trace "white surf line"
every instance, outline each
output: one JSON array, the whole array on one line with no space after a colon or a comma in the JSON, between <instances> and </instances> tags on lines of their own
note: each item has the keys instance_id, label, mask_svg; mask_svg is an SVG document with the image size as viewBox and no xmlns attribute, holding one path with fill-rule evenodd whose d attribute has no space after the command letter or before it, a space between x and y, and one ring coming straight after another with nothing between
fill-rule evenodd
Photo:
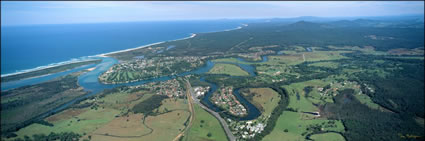
<instances>
[{"instance_id":1,"label":"white surf line","mask_svg":"<svg viewBox=\"0 0 425 141\"><path fill-rule=\"evenodd\" d=\"M32 69L28 69L22 70L18 72L5 74L2 74L1 77L4 77L16 75L20 74L27 73L40 70L56 67L70 64L84 62L96 60L98 59L85 59L87 60L82 59L84 60L80 60L72 61L74 60L60 62L58 63L54 63L44 66L40 66Z\"/></svg>"},{"instance_id":2,"label":"white surf line","mask_svg":"<svg viewBox=\"0 0 425 141\"><path fill-rule=\"evenodd\" d=\"M154 43L141 46L134 48L126 49L112 52L100 54L99 55L95 55L95 56L102 57L107 57L107 55L110 55L118 53L130 51L144 48L156 45L167 42L171 41L175 41L188 39L193 38L197 35L193 33L192 32L191 36L187 37L174 40L163 41Z\"/></svg>"},{"instance_id":3,"label":"white surf line","mask_svg":"<svg viewBox=\"0 0 425 141\"><path fill-rule=\"evenodd\" d=\"M121 50L107 53L96 55L91 56L87 56L86 55L87 59L81 59L65 61L57 63L53 63L45 66L41 66L31 69L22 70L18 72L5 74L2 74L1 77L11 76L36 71L50 68L65 65L75 63L77 63L95 60L97 59L91 59L89 58L96 57L108 57L105 55L109 55L117 53L135 50L151 46L159 44L166 42L167 41L160 41L162 42L151 43L153 44L144 45L139 47ZM196 36L196 34L192 33L191 36L179 39L173 40L169 40L171 41L175 41L187 39L192 38Z\"/></svg>"},{"instance_id":4,"label":"white surf line","mask_svg":"<svg viewBox=\"0 0 425 141\"><path fill-rule=\"evenodd\" d=\"M158 42L146 45L144 45L139 47L127 49L117 51L96 55L94 56L101 57L108 57L108 55L110 55L118 53L130 51L144 48L151 46L152 46L167 42L183 40L193 38L198 34L192 33L192 35L188 37L172 40ZM248 26L248 24L242 24L242 26L239 26L235 28L231 29L224 30L211 32L204 32L207 33L211 33L220 32L236 30L241 29Z\"/></svg>"}]
</instances>

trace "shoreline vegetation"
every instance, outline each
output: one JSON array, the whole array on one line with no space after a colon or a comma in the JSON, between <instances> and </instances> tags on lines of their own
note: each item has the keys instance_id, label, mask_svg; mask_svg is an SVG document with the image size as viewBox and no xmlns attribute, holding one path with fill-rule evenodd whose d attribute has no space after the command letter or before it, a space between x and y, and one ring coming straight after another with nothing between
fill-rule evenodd
<instances>
[{"instance_id":1,"label":"shoreline vegetation","mask_svg":"<svg viewBox=\"0 0 425 141\"><path fill-rule=\"evenodd\" d=\"M26 72L21 73L7 76L1 77L1 81L4 82L16 81L19 80L32 78L39 77L47 75L54 73L62 72L68 70L76 68L84 65L93 64L97 64L101 62L100 58L95 60L92 60L79 62L67 64L45 68L43 69Z\"/></svg>"},{"instance_id":2,"label":"shoreline vegetation","mask_svg":"<svg viewBox=\"0 0 425 141\"><path fill-rule=\"evenodd\" d=\"M30 69L29 71L21 72L6 74L1 77L1 81L3 82L7 82L12 81L24 79L34 77L38 77L43 75L39 75L34 76L21 78L17 79L16 78L12 79L10 78L16 77L19 75L29 74L32 73L58 67L74 64L78 63L89 62L87 61L82 61L80 62L76 62L67 64L63 64L59 65L51 66L45 68L39 69ZM192 33L191 36L177 39L173 40L169 40L163 41L158 42L140 46L138 47L121 50L111 52L95 55L93 56L96 57L113 57L114 59L114 55L140 49L157 45L168 42L184 40L192 38L193 38L198 35L194 33ZM248 26L248 24L240 24L242 25L235 28L222 30L209 32L204 32L206 33L223 32L241 29L244 27ZM47 75L53 73L57 73L55 72L51 72L47 74L42 74L45 75ZM89 61L93 61L95 60L91 60Z\"/></svg>"},{"instance_id":3,"label":"shoreline vegetation","mask_svg":"<svg viewBox=\"0 0 425 141\"><path fill-rule=\"evenodd\" d=\"M1 120L2 131L1 129L2 134L9 134L35 122L41 121L37 117L76 98L84 95L88 93L83 87L79 86L77 82L79 75L86 71L80 71L71 74L54 79L49 81L34 85L23 87L2 92L1 103L2 108L1 113L1 118L6 120Z\"/></svg>"},{"instance_id":4,"label":"shoreline vegetation","mask_svg":"<svg viewBox=\"0 0 425 141\"><path fill-rule=\"evenodd\" d=\"M167 42L177 41L182 40L189 39L195 37L197 34L192 33L191 36L178 39L165 41L162 41L149 44L140 46L138 47L132 48L121 50L111 52L107 53L105 53L97 55L95 56L104 57L113 57L113 55L115 55L119 53L122 53L131 51L144 48L153 46Z\"/></svg>"},{"instance_id":5,"label":"shoreline vegetation","mask_svg":"<svg viewBox=\"0 0 425 141\"><path fill-rule=\"evenodd\" d=\"M191 36L183 38L172 40L162 41L145 45L133 48L126 49L112 52L97 55L95 56L102 57L112 57L117 59L119 60L121 60L115 57L120 56L122 56L119 54L125 54L131 51L137 50L149 47L154 47L154 46L170 42L179 41L190 39L195 37L199 34L192 33ZM231 31L241 29L248 26L248 24L240 24L242 25L235 28L222 30L209 32L204 32L201 34L208 33L224 32Z\"/></svg>"}]
</instances>

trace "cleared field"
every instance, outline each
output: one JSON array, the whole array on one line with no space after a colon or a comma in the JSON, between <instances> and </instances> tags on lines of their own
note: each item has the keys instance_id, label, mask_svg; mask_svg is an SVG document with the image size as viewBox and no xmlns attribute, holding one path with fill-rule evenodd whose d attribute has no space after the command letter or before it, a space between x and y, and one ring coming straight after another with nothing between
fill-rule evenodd
<instances>
[{"instance_id":1,"label":"cleared field","mask_svg":"<svg viewBox=\"0 0 425 141\"><path fill-rule=\"evenodd\" d=\"M190 110L188 108L188 104L186 100L184 99L165 99L162 101L162 105L158 108L158 112L161 112L159 113L175 110L188 110L186 111Z\"/></svg>"},{"instance_id":2,"label":"cleared field","mask_svg":"<svg viewBox=\"0 0 425 141\"><path fill-rule=\"evenodd\" d=\"M355 97L363 104L367 105L369 108L374 109L379 109L380 107L380 106L372 101L370 97L364 94L356 94Z\"/></svg>"},{"instance_id":3,"label":"cleared field","mask_svg":"<svg viewBox=\"0 0 425 141\"><path fill-rule=\"evenodd\" d=\"M92 133L94 136L102 134L106 135L107 134L109 135L120 136L123 138L142 136L146 134L149 134L151 130L145 126L143 125L142 121L143 115L141 114L130 114L129 116L119 117L112 120L112 121L98 129ZM98 138L93 138L96 139Z\"/></svg>"},{"instance_id":4,"label":"cleared field","mask_svg":"<svg viewBox=\"0 0 425 141\"><path fill-rule=\"evenodd\" d=\"M209 113L203 109L198 105L194 105L195 114L195 118L191 127L185 135L182 141L212 141L210 140L219 141L223 141L227 140L226 134L225 133L218 120ZM210 137L207 137L208 133L212 133Z\"/></svg>"},{"instance_id":5,"label":"cleared field","mask_svg":"<svg viewBox=\"0 0 425 141\"><path fill-rule=\"evenodd\" d=\"M326 102L333 103L331 96L321 96L317 90L317 88L325 86L334 80L332 78L328 78L323 80L312 80L303 82L295 83L288 85L283 86L287 91L289 95L290 101L288 108L295 110L296 111L284 111L282 115L279 116L276 126L271 133L262 139L265 141L283 140L286 141L305 140L306 135L312 133L316 133L312 130L327 131L331 131L344 132L344 127L341 121L335 120L328 120L324 118L314 116L314 115L302 112L315 112L319 111L318 107L314 106L313 102L314 103L318 103L325 104L322 102ZM312 90L306 95L305 87L311 86ZM340 138L336 137L334 138L337 140ZM330 140L334 139L332 136Z\"/></svg>"},{"instance_id":6,"label":"cleared field","mask_svg":"<svg viewBox=\"0 0 425 141\"><path fill-rule=\"evenodd\" d=\"M316 62L318 63L309 64L309 66L326 67L329 68L337 68L339 64L334 62Z\"/></svg>"},{"instance_id":7,"label":"cleared field","mask_svg":"<svg viewBox=\"0 0 425 141\"><path fill-rule=\"evenodd\" d=\"M243 70L239 67L235 65L231 64L227 64L217 63L219 64L215 64L214 67L207 73L214 74L227 74L233 76L248 76L249 74L249 73Z\"/></svg>"},{"instance_id":8,"label":"cleared field","mask_svg":"<svg viewBox=\"0 0 425 141\"><path fill-rule=\"evenodd\" d=\"M254 64L256 63L252 63L238 60L238 59L231 57L233 58L223 58L211 60L213 62L228 62L242 64Z\"/></svg>"},{"instance_id":9,"label":"cleared field","mask_svg":"<svg viewBox=\"0 0 425 141\"><path fill-rule=\"evenodd\" d=\"M129 123L124 125L119 123L125 122L125 120L121 120L114 123L114 121L104 127L110 127L111 129L104 128L94 132L97 133L107 132L108 134L105 133L101 134L95 134L91 135L92 137L92 141L104 141L127 140L131 141L150 140L171 140L175 138L179 132L185 128L184 124L189 116L189 112L180 110L175 110L177 111L173 111L155 116L148 116L145 120L146 128L141 122L141 115L135 117L134 118L136 125L132 125ZM150 130L148 128L152 128L152 133L149 134ZM137 120L139 116L140 116L140 121ZM113 131L117 131L121 134L119 134ZM120 129L113 129L115 128L122 128ZM113 135L115 136L108 136Z\"/></svg>"},{"instance_id":10,"label":"cleared field","mask_svg":"<svg viewBox=\"0 0 425 141\"><path fill-rule=\"evenodd\" d=\"M90 135L94 141L99 140L99 141L118 140L134 141L141 140L172 140L178 133L186 127L184 125L190 114L187 109L187 105L183 99L164 99L160 107L155 110L156 116L150 116L146 117L143 124L143 114L134 114L130 113L128 116L118 117L106 124L102 127L90 134ZM134 107L134 103L138 103L152 96L151 94L143 97L130 104ZM125 97L120 99L126 101L131 97ZM117 97L115 96L111 96L108 98ZM118 99L118 105L120 102Z\"/></svg>"},{"instance_id":11,"label":"cleared field","mask_svg":"<svg viewBox=\"0 0 425 141\"><path fill-rule=\"evenodd\" d=\"M274 65L278 65L282 63L289 65L295 65L304 62L304 58L305 60L306 61L312 61L331 60L335 60L347 58L347 57L340 55L343 53L348 53L352 51L323 51L305 52L285 51L285 55L273 56L269 56L269 61L265 63L267 64Z\"/></svg>"},{"instance_id":12,"label":"cleared field","mask_svg":"<svg viewBox=\"0 0 425 141\"><path fill-rule=\"evenodd\" d=\"M345 141L344 137L340 134L336 133L324 133L322 134L315 134L310 137L312 139L315 141Z\"/></svg>"},{"instance_id":13,"label":"cleared field","mask_svg":"<svg viewBox=\"0 0 425 141\"><path fill-rule=\"evenodd\" d=\"M82 72L80 71L45 82L33 85L26 87L22 87L10 90L2 91L1 94L1 127L2 132L15 129L25 122L32 122L35 117L41 114L53 109L74 99L88 93L81 88L77 83L78 77Z\"/></svg>"},{"instance_id":14,"label":"cleared field","mask_svg":"<svg viewBox=\"0 0 425 141\"><path fill-rule=\"evenodd\" d=\"M303 82L295 83L288 85L284 86L287 90L289 94L290 100L291 101L289 105L288 104L288 108L298 109L298 110L303 112L307 112L318 111L317 107L313 105L313 103L318 104L325 104L325 102L333 103L332 96L321 96L317 90L315 89L319 87L324 87L332 81L335 79L329 78L326 79L322 80L316 80L318 79ZM313 90L307 95L303 89L307 86L312 86Z\"/></svg>"},{"instance_id":15,"label":"cleared field","mask_svg":"<svg viewBox=\"0 0 425 141\"><path fill-rule=\"evenodd\" d=\"M267 115L271 115L271 113L276 106L277 106L280 99L280 95L275 91L273 89L267 88L250 88L248 93L244 93L245 97L246 96L252 97L252 100L249 101L256 106L262 113L262 115L269 116Z\"/></svg>"},{"instance_id":16,"label":"cleared field","mask_svg":"<svg viewBox=\"0 0 425 141\"><path fill-rule=\"evenodd\" d=\"M289 92L289 96L290 102L288 106L288 108L297 109L295 110L306 112L311 112L318 111L318 108L313 105L311 101L310 101L306 99L308 98L304 97L304 93L302 90L298 89L293 86L284 86L287 91Z\"/></svg>"},{"instance_id":17,"label":"cleared field","mask_svg":"<svg viewBox=\"0 0 425 141\"><path fill-rule=\"evenodd\" d=\"M277 123L275 127L271 133L263 138L263 141L273 141L277 140L286 141L290 141L305 140L305 134L310 133L307 129L308 126L315 125L322 125L322 123L329 124L327 123L331 120L319 119L307 119L305 118L309 115L300 113L288 111L284 111L282 115L278 118ZM337 131L342 132L344 131L344 127L341 121L335 121L332 125L337 127L330 127L322 126L324 132L325 131Z\"/></svg>"},{"instance_id":18,"label":"cleared field","mask_svg":"<svg viewBox=\"0 0 425 141\"><path fill-rule=\"evenodd\" d=\"M123 92L112 94L108 95L101 99L102 103L103 101L103 106L114 109L118 110L125 111L129 109L138 103L139 103L147 99L153 95L154 95L147 91L139 91L141 92L131 93L131 94Z\"/></svg>"},{"instance_id":19,"label":"cleared field","mask_svg":"<svg viewBox=\"0 0 425 141\"><path fill-rule=\"evenodd\" d=\"M303 59L302 54L288 54L290 55L273 56L269 56L269 61L265 63L267 64L274 65L278 65L282 63L289 65L293 65L298 64L303 62Z\"/></svg>"},{"instance_id":20,"label":"cleared field","mask_svg":"<svg viewBox=\"0 0 425 141\"><path fill-rule=\"evenodd\" d=\"M155 116L147 116L143 124L143 114L134 114L129 110L137 104L153 96L152 92L145 91L133 92L135 93L120 92L109 94L103 97L97 97L93 99L88 99L80 103L92 103L91 106L84 108L74 108L68 109L44 119L53 124L52 127L39 124L31 124L15 133L22 139L25 135L30 136L37 134L48 134L52 132L58 133L63 132L74 132L83 135L82 139L88 139L90 135L91 140L169 140L174 139L178 133L185 128L185 124L190 114L187 108L187 102L183 99L166 99L162 101L162 105L158 108L154 110Z\"/></svg>"},{"instance_id":21,"label":"cleared field","mask_svg":"<svg viewBox=\"0 0 425 141\"><path fill-rule=\"evenodd\" d=\"M171 140L175 138L185 127L184 123L185 123L190 115L191 114L187 111L176 111L178 110L156 116L151 116L146 119L146 124L154 130L152 133L147 136L145 136L140 140Z\"/></svg>"},{"instance_id":22,"label":"cleared field","mask_svg":"<svg viewBox=\"0 0 425 141\"><path fill-rule=\"evenodd\" d=\"M47 135L51 132L59 133L62 132L73 132L81 134L88 133L92 132L113 120L115 115L119 113L119 110L107 109L103 109L101 108L97 110L88 108L86 108L82 111L86 111L77 115L69 114L68 109L55 116L62 118L55 121L52 121L52 118L48 118L55 126L51 127L39 124L32 124L20 130L16 133L18 137L22 137L26 135L31 136L34 134L38 134L43 133Z\"/></svg>"}]
</instances>

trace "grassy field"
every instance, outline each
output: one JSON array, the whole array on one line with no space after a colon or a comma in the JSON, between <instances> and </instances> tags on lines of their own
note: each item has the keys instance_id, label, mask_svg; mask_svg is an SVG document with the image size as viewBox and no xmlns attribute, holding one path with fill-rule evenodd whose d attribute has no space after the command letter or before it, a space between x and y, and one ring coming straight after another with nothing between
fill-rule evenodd
<instances>
[{"instance_id":1,"label":"grassy field","mask_svg":"<svg viewBox=\"0 0 425 141\"><path fill-rule=\"evenodd\" d=\"M175 138L185 127L184 123L186 122L190 114L187 108L187 105L183 99L166 99L162 101L162 105L154 111L159 113L158 115L146 117L145 122L145 126L142 122L143 116L142 114L130 114L129 116L121 118L121 117L116 118L103 127L98 130L94 131L92 135L92 140L106 141L111 140L127 140L131 141L142 140L171 140ZM117 137L108 136L104 134L114 135Z\"/></svg>"},{"instance_id":2,"label":"grassy field","mask_svg":"<svg viewBox=\"0 0 425 141\"><path fill-rule=\"evenodd\" d=\"M235 65L231 64L226 64L218 63L214 65L214 67L207 73L214 74L227 74L233 76L248 76L249 74L249 73L243 70L239 67Z\"/></svg>"},{"instance_id":3,"label":"grassy field","mask_svg":"<svg viewBox=\"0 0 425 141\"><path fill-rule=\"evenodd\" d=\"M68 102L77 97L87 94L77 83L78 77L82 72L76 72L62 77L61 77L42 83L10 90L2 91L1 100L2 107L1 108L1 121L2 131L13 129L18 126L22 123L27 121L31 121L35 117L52 109Z\"/></svg>"},{"instance_id":4,"label":"grassy field","mask_svg":"<svg viewBox=\"0 0 425 141\"><path fill-rule=\"evenodd\" d=\"M340 134L336 133L325 133L321 134L316 134L311 136L310 138L314 140L315 141L345 141L344 137Z\"/></svg>"},{"instance_id":5,"label":"grassy field","mask_svg":"<svg viewBox=\"0 0 425 141\"><path fill-rule=\"evenodd\" d=\"M283 51L284 54L281 55L269 56L269 61L262 63L257 65L256 69L259 75L268 75L269 79L273 79L275 81L285 81L286 78L291 76L298 77L301 75L293 70L295 65L302 64L300 63L307 62L322 61L331 60L335 60L347 58L341 54L344 53L348 53L352 51L315 51L311 52L299 51ZM310 65L311 66L317 66L322 67L335 68L339 66L339 63L329 62L317 62Z\"/></svg>"},{"instance_id":6,"label":"grassy field","mask_svg":"<svg viewBox=\"0 0 425 141\"><path fill-rule=\"evenodd\" d=\"M322 119L312 119L306 114L288 111L284 111L277 121L277 123L275 127L271 133L265 137L264 136L263 141L273 141L277 140L286 141L299 141L297 140L304 141L305 139L305 132L309 133L310 132L306 130L309 125L320 124L325 123L326 125L329 121L330 120ZM329 127L322 129L325 131L340 131L340 132L344 131L344 127L341 121L335 121L335 123L336 127ZM284 131L287 130L287 132Z\"/></svg>"},{"instance_id":7,"label":"grassy field","mask_svg":"<svg viewBox=\"0 0 425 141\"><path fill-rule=\"evenodd\" d=\"M124 118L117 118L90 134L93 141L103 141L126 140L130 141L145 140L170 140L174 139L177 135L184 127L184 122L188 119L189 113L185 111L177 111L177 110L154 116L148 116L145 120L146 127L142 122L142 114L137 114ZM129 121L125 120L129 119ZM148 129L151 128L152 130ZM115 136L108 136L113 135Z\"/></svg>"},{"instance_id":8,"label":"grassy field","mask_svg":"<svg viewBox=\"0 0 425 141\"><path fill-rule=\"evenodd\" d=\"M273 89L267 88L250 88L249 91L250 94L248 95L252 94L252 100L249 101L256 106L262 112L262 116L263 115L267 116L272 114L271 113L276 106L277 106L280 99L280 95L275 91ZM247 95L245 92L244 95Z\"/></svg>"},{"instance_id":9,"label":"grassy field","mask_svg":"<svg viewBox=\"0 0 425 141\"><path fill-rule=\"evenodd\" d=\"M92 103L91 106L83 108L71 108L46 118L45 120L53 124L52 127L39 124L32 124L16 132L18 137L31 136L35 134L48 134L52 132L58 133L63 132L74 132L83 135L82 139L88 139L90 135L91 140L107 141L108 140L173 140L185 127L185 123L190 115L186 101L183 99L166 99L162 101L162 105L158 108L154 110L155 116L147 116L143 125L143 114L133 114L130 110L135 105L147 99L153 95L150 91L140 91L132 93L122 91L113 94L109 94L103 97L98 97L80 102L81 104L86 103Z\"/></svg>"},{"instance_id":10,"label":"grassy field","mask_svg":"<svg viewBox=\"0 0 425 141\"><path fill-rule=\"evenodd\" d=\"M267 64L274 65L278 65L282 63L289 65L295 65L304 62L305 58L305 61L314 61L331 60L335 60L347 58L347 57L340 55L343 53L348 53L352 51L323 51L305 52L284 51L285 55L273 56L269 56L269 61L265 63ZM304 57L303 56L304 53Z\"/></svg>"},{"instance_id":11,"label":"grassy field","mask_svg":"<svg viewBox=\"0 0 425 141\"><path fill-rule=\"evenodd\" d=\"M238 60L238 59L231 57L233 58L223 58L211 60L213 62L228 62L242 64L254 64L256 63L247 62Z\"/></svg>"},{"instance_id":12,"label":"grassy field","mask_svg":"<svg viewBox=\"0 0 425 141\"><path fill-rule=\"evenodd\" d=\"M294 84L284 86L284 88L288 91L290 100L290 102L288 106L288 108L296 109L299 111L307 112L311 112L318 111L318 108L314 106L312 102L307 98L306 99L305 94L303 90L305 86L320 85L321 85L322 81L318 80L314 80L310 81L301 83L292 83Z\"/></svg>"},{"instance_id":13,"label":"grassy field","mask_svg":"<svg viewBox=\"0 0 425 141\"><path fill-rule=\"evenodd\" d=\"M129 94L124 92L118 92L120 93L109 94L102 98L96 99L94 102L92 99L86 100L80 103L92 102L96 103L98 108L87 107L82 109L76 108L68 109L57 114L51 116L45 119L46 121L51 122L55 126L51 127L38 124L33 124L22 129L17 132L18 137L22 137L26 135L30 136L34 134L42 133L47 134L51 132L59 133L60 132L73 132L82 134L84 133L88 134L108 124L116 119L115 115L120 115L123 113L128 111L128 108L133 106L137 103L142 101L148 98L152 95L146 92L142 92Z\"/></svg>"},{"instance_id":14,"label":"grassy field","mask_svg":"<svg viewBox=\"0 0 425 141\"><path fill-rule=\"evenodd\" d=\"M341 121L333 120L329 120L309 114L302 112L315 112L319 111L318 107L314 106L313 103L321 103L321 104L333 102L331 96L327 98L320 96L316 88L325 86L330 83L333 79L327 78L329 79L317 80L312 80L303 82L295 83L288 85L282 86L287 90L289 97L290 104L289 102L288 108L296 110L296 112L292 111L284 111L282 115L278 118L277 123L275 127L272 132L263 139L265 141L281 140L290 141L305 140L306 134L312 133L312 129L306 130L312 126L320 126L324 129L321 131L335 131L342 132L344 131L344 127ZM305 86L312 86L313 90L307 96L304 90ZM333 137L328 139L330 140L334 139ZM340 138L336 137L334 138L338 140Z\"/></svg>"},{"instance_id":15,"label":"grassy field","mask_svg":"<svg viewBox=\"0 0 425 141\"><path fill-rule=\"evenodd\" d=\"M119 113L119 110L107 109L100 109L96 110L88 108L84 108L86 109L81 109L82 113L76 114L78 115L69 114L69 110L66 110L54 116L60 116L60 118L54 121L50 120L53 125L55 126L51 127L39 124L32 124L20 130L16 133L18 137L22 137L26 135L31 136L34 134L38 134L43 133L47 135L51 132L59 133L62 132L70 132L70 131L81 134L86 133L90 133L101 127L105 124L113 120L115 115Z\"/></svg>"},{"instance_id":16,"label":"grassy field","mask_svg":"<svg viewBox=\"0 0 425 141\"><path fill-rule=\"evenodd\" d=\"M198 105L194 105L195 113L195 118L193 122L192 126L185 135L182 141L209 141L213 140L218 141L223 141L227 140L227 137L218 120L209 113L203 109ZM207 137L208 133L212 133L210 137Z\"/></svg>"},{"instance_id":17,"label":"grassy field","mask_svg":"<svg viewBox=\"0 0 425 141\"><path fill-rule=\"evenodd\" d=\"M356 98L363 104L367 105L369 108L374 109L379 109L380 106L372 101L369 96L365 95L366 94L362 94L360 95L355 95Z\"/></svg>"}]
</instances>

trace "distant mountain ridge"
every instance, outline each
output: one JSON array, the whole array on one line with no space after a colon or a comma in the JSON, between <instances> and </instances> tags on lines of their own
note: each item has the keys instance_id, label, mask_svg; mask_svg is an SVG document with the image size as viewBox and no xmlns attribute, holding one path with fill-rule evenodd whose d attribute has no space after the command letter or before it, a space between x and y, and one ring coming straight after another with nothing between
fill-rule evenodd
<instances>
[{"instance_id":1,"label":"distant mountain ridge","mask_svg":"<svg viewBox=\"0 0 425 141\"><path fill-rule=\"evenodd\" d=\"M359 17L355 18L351 17L343 18L314 17L310 16L302 16L304 17L288 18L275 18L268 20L268 22L275 23L281 23L282 25L286 25L294 27L299 27L303 26L308 27L317 26L319 25L313 25L312 23L318 24L322 27L328 28L335 27L379 27L402 28L424 28L424 20L423 16L408 16L402 17L398 16L390 17Z\"/></svg>"}]
</instances>

